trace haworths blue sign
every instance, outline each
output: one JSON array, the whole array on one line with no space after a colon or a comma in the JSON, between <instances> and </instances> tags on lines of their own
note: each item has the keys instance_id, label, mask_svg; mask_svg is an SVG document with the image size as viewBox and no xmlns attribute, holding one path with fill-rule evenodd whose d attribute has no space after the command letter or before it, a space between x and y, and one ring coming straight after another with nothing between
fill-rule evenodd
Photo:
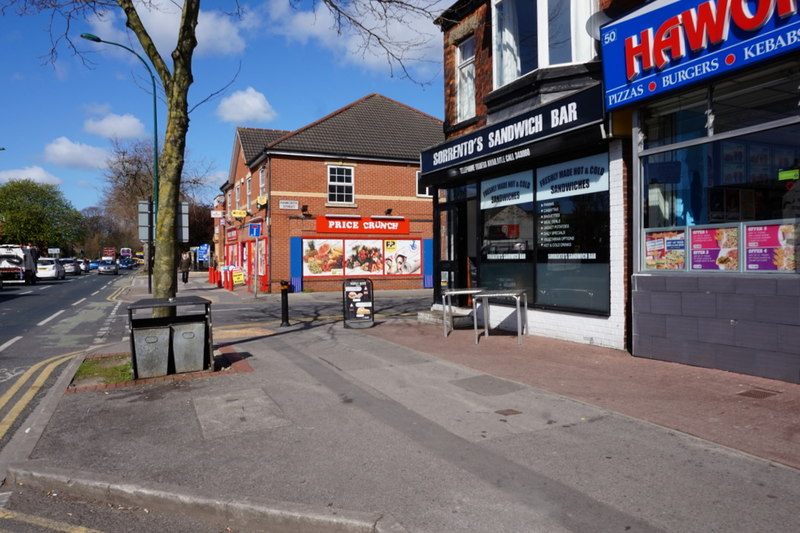
<instances>
[{"instance_id":1,"label":"haworths blue sign","mask_svg":"<svg viewBox=\"0 0 800 533\"><path fill-rule=\"evenodd\" d=\"M704 80L800 49L800 17L795 0L656 0L626 16L605 25L601 30L606 109L609 110Z\"/></svg>"}]
</instances>

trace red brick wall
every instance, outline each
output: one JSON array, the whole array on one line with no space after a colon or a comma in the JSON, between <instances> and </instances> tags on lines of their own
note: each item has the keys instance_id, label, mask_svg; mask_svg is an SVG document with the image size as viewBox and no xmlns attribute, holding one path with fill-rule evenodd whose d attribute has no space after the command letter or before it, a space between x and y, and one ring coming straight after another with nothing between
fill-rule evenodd
<instances>
[{"instance_id":1,"label":"red brick wall","mask_svg":"<svg viewBox=\"0 0 800 533\"><path fill-rule=\"evenodd\" d=\"M419 165L381 163L362 161L328 160L281 156L272 158L267 168L271 209L270 216L271 228L264 228L264 236L270 231L271 249L269 290L279 293L281 280L290 280L290 237L340 239L428 239L432 237L432 199L416 197L416 175ZM392 215L411 219L409 235L363 234L316 234L316 216L336 214L358 215L364 217L383 215L391 207ZM329 165L353 166L355 206L344 207L327 204L327 181ZM403 289L422 288L422 275L412 276L370 276L376 289ZM304 290L328 291L341 289L344 276L326 278L304 278ZM304 216L300 210L280 210L279 200L296 200L299 206L307 205L310 216ZM253 199L257 194L258 168L253 168ZM254 199L249 212L266 218L266 210L256 211ZM240 241L248 240L245 228L240 231Z\"/></svg>"},{"instance_id":2,"label":"red brick wall","mask_svg":"<svg viewBox=\"0 0 800 533\"><path fill-rule=\"evenodd\" d=\"M446 134L448 138L462 135L485 125L485 120L487 109L483 101L485 96L491 92L493 84L492 73L492 55L491 42L492 34L490 4L482 5L471 15L444 33L445 112ZM475 36L475 64L476 116L478 120L459 125L456 122L456 78L455 74L457 50L457 46L469 36Z\"/></svg>"}]
</instances>

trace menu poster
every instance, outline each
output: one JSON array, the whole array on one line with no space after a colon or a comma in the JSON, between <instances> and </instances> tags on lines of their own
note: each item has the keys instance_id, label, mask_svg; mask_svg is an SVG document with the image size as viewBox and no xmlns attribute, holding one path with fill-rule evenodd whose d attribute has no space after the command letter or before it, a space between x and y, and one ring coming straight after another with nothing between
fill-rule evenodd
<instances>
[{"instance_id":1,"label":"menu poster","mask_svg":"<svg viewBox=\"0 0 800 533\"><path fill-rule=\"evenodd\" d=\"M668 270L683 270L685 267L686 251L684 230L675 230L673 231L667 231L647 232L645 239L645 266L647 269Z\"/></svg>"},{"instance_id":2,"label":"menu poster","mask_svg":"<svg viewBox=\"0 0 800 533\"><path fill-rule=\"evenodd\" d=\"M746 271L796 271L798 228L798 224L772 224L768 225L746 226L745 231L746 257Z\"/></svg>"},{"instance_id":3,"label":"menu poster","mask_svg":"<svg viewBox=\"0 0 800 533\"><path fill-rule=\"evenodd\" d=\"M691 269L696 270L739 270L739 238L738 227L722 227L715 228L691 229Z\"/></svg>"}]
</instances>

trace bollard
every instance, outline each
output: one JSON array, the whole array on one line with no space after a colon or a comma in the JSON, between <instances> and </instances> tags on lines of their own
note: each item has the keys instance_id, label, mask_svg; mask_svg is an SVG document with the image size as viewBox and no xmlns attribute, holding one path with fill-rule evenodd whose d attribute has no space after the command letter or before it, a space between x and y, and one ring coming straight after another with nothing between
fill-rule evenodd
<instances>
[{"instance_id":1,"label":"bollard","mask_svg":"<svg viewBox=\"0 0 800 533\"><path fill-rule=\"evenodd\" d=\"M282 327L289 327L288 310L288 295L290 287L289 282L282 280L280 281L281 295L281 319L282 321L280 325Z\"/></svg>"}]
</instances>

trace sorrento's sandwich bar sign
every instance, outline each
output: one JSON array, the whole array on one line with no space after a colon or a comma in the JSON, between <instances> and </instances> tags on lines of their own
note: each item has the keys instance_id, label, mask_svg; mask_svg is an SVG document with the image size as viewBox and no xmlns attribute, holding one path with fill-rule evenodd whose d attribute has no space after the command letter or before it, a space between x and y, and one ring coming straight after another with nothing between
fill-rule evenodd
<instances>
[{"instance_id":1,"label":"sorrento's sandwich bar sign","mask_svg":"<svg viewBox=\"0 0 800 533\"><path fill-rule=\"evenodd\" d=\"M559 134L603 121L603 111L600 102L603 93L598 85L549 103L509 119L482 128L421 152L421 176L447 169L454 169L457 175L464 175L496 167L530 157L532 151L525 147L531 143Z\"/></svg>"},{"instance_id":2,"label":"sorrento's sandwich bar sign","mask_svg":"<svg viewBox=\"0 0 800 533\"><path fill-rule=\"evenodd\" d=\"M626 16L605 25L601 30L606 110L622 107L667 91L712 78L800 48L800 18L797 0L656 0Z\"/></svg>"}]
</instances>

